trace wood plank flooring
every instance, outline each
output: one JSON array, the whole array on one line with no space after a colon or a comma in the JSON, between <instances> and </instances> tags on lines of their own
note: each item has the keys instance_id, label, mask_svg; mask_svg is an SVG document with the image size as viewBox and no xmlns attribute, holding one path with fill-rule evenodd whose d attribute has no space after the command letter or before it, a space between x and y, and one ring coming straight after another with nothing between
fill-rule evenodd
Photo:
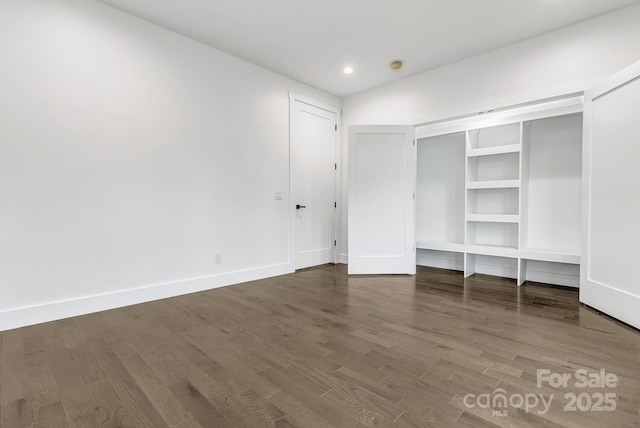
<instances>
[{"instance_id":1,"label":"wood plank flooring","mask_svg":"<svg viewBox=\"0 0 640 428\"><path fill-rule=\"evenodd\" d=\"M532 284L517 288L512 281L479 275L464 280L460 273L420 267L416 276L346 276L346 266L338 265L0 333L0 427L40 427L454 427L613 427L640 426L640 333L579 304L577 291ZM614 387L579 387L579 375L594 376L602 370L618 377ZM538 371L547 369L549 375L571 376L566 385L554 385L544 379L538 387ZM542 400L550 403L546 412Z\"/></svg>"}]
</instances>

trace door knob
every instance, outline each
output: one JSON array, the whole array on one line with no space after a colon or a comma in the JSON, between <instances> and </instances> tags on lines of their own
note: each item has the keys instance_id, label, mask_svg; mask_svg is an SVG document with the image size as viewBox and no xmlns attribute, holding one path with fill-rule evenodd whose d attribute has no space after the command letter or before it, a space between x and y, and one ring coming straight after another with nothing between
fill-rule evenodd
<instances>
[{"instance_id":1,"label":"door knob","mask_svg":"<svg viewBox=\"0 0 640 428\"><path fill-rule=\"evenodd\" d=\"M302 208L306 208L306 206L298 204L296 205L296 209L298 209L298 210Z\"/></svg>"}]
</instances>

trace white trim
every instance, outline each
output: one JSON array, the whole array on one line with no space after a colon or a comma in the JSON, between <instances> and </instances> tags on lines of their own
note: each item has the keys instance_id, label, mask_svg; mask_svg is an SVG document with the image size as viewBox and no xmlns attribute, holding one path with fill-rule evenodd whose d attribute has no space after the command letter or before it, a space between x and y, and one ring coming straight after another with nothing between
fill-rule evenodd
<instances>
[{"instance_id":1,"label":"white trim","mask_svg":"<svg viewBox=\"0 0 640 428\"><path fill-rule=\"evenodd\" d=\"M477 118L482 115L487 115L492 116L493 114L498 115L502 112L510 112L523 109L530 107L534 107L534 109L541 105L550 105L551 103L560 102L562 103L567 102L572 103L577 99L581 98L584 94L584 90L578 91L567 91L560 95L548 97L530 97L533 101L513 103L513 104L506 103L501 106L478 112L473 112L456 116L451 116L439 119L418 123L415 127L428 126L460 120L463 120Z\"/></svg>"},{"instance_id":2,"label":"white trim","mask_svg":"<svg viewBox=\"0 0 640 428\"><path fill-rule=\"evenodd\" d=\"M289 189L287 202L289 203L289 210L287 211L289 216L289 233L288 260L290 269L295 271L295 252L296 248L295 241L296 229L294 200L295 196L294 191L295 188L294 183L294 174L292 150L292 145L294 130L295 104L296 99L289 91L289 146L288 150L289 162Z\"/></svg>"},{"instance_id":3,"label":"white trim","mask_svg":"<svg viewBox=\"0 0 640 428\"><path fill-rule=\"evenodd\" d=\"M639 329L638 318L638 305L639 301L638 296L605 284L590 280L593 285L589 287L581 283L580 290L580 302L585 304L618 320Z\"/></svg>"},{"instance_id":4,"label":"white trim","mask_svg":"<svg viewBox=\"0 0 640 428\"><path fill-rule=\"evenodd\" d=\"M334 173L334 194L336 207L334 211L334 247L333 262L337 264L339 257L338 249L341 244L341 236L340 232L342 205L337 203L341 200L342 187L341 186L342 181L341 177L342 173L341 157L342 149L341 151L342 117L341 109L337 109L336 114L336 127L334 153L335 168Z\"/></svg>"},{"instance_id":5,"label":"white trim","mask_svg":"<svg viewBox=\"0 0 640 428\"><path fill-rule=\"evenodd\" d=\"M416 125L416 139L420 139L433 136L450 134L465 131L465 130L538 119L575 113L579 113L583 111L583 96L573 96L573 97L554 101L529 104L525 106L511 109L503 108L484 114L477 113L471 116L467 116L460 118L453 118L449 120L443 120L431 123Z\"/></svg>"},{"instance_id":6,"label":"white trim","mask_svg":"<svg viewBox=\"0 0 640 428\"><path fill-rule=\"evenodd\" d=\"M335 114L335 124L337 128L335 133L334 146L334 161L338 167L334 170L334 196L337 206L334 212L334 217L333 222L334 228L333 233L334 247L332 260L333 264L338 262L338 245L340 242L339 228L340 224L341 206L337 202L341 200L341 189L340 184L341 166L339 160L342 125L341 121L342 113L339 107L327 104L316 100L312 98L289 91L288 95L289 97L289 202L290 206L289 215L289 253L288 258L291 269L295 270L296 245L295 234L296 236L295 183L294 170L292 152L293 136L295 112L295 102L297 101Z\"/></svg>"},{"instance_id":7,"label":"white trim","mask_svg":"<svg viewBox=\"0 0 640 428\"><path fill-rule=\"evenodd\" d=\"M591 102L608 94L639 79L640 61L638 61L623 69L586 91L584 97Z\"/></svg>"},{"instance_id":8,"label":"white trim","mask_svg":"<svg viewBox=\"0 0 640 428\"><path fill-rule=\"evenodd\" d=\"M8 330L41 323L103 311L192 293L204 291L245 282L292 273L289 263L286 263L241 271L231 272L217 275L143 287L61 301L46 303L33 306L11 309L0 312L0 331Z\"/></svg>"},{"instance_id":9,"label":"white trim","mask_svg":"<svg viewBox=\"0 0 640 428\"><path fill-rule=\"evenodd\" d=\"M341 117L341 110L339 107L318 101L312 98L290 91L288 93L290 101L299 101L312 106L331 112L335 113L337 117Z\"/></svg>"}]
</instances>

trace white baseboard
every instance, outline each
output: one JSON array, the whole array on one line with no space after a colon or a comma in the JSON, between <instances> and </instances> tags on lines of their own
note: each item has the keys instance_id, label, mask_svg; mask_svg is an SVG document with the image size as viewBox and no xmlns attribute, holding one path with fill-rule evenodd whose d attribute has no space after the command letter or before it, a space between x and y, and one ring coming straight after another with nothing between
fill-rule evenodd
<instances>
[{"instance_id":1,"label":"white baseboard","mask_svg":"<svg viewBox=\"0 0 640 428\"><path fill-rule=\"evenodd\" d=\"M293 272L291 264L276 265L241 271L231 272L207 277L191 279L170 283L148 286L105 294L90 296L26 307L7 310L0 312L0 331L8 330L31 325L127 306L221 287L286 274Z\"/></svg>"},{"instance_id":2,"label":"white baseboard","mask_svg":"<svg viewBox=\"0 0 640 428\"><path fill-rule=\"evenodd\" d=\"M337 263L344 264L348 264L348 254L344 253L340 253L339 256L339 262Z\"/></svg>"},{"instance_id":3,"label":"white baseboard","mask_svg":"<svg viewBox=\"0 0 640 428\"><path fill-rule=\"evenodd\" d=\"M579 300L583 303L591 307L631 326L640 330L640 311L637 310L640 305L640 295L621 290L601 283L594 282L591 284L581 287Z\"/></svg>"}]
</instances>

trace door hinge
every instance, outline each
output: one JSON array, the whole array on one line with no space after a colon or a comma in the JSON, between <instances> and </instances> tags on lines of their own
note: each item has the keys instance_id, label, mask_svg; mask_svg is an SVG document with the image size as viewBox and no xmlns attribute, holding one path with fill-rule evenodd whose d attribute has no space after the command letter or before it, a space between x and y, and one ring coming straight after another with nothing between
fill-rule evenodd
<instances>
[{"instance_id":1,"label":"door hinge","mask_svg":"<svg viewBox=\"0 0 640 428\"><path fill-rule=\"evenodd\" d=\"M416 139L414 139L413 142L413 146L417 145L416 144Z\"/></svg>"},{"instance_id":2,"label":"door hinge","mask_svg":"<svg viewBox=\"0 0 640 428\"><path fill-rule=\"evenodd\" d=\"M334 240L334 246L337 246L337 240Z\"/></svg>"},{"instance_id":3,"label":"door hinge","mask_svg":"<svg viewBox=\"0 0 640 428\"><path fill-rule=\"evenodd\" d=\"M337 208L337 202L334 202L334 208Z\"/></svg>"},{"instance_id":4,"label":"door hinge","mask_svg":"<svg viewBox=\"0 0 640 428\"><path fill-rule=\"evenodd\" d=\"M333 125L335 126L335 131L337 131L337 124Z\"/></svg>"},{"instance_id":5,"label":"door hinge","mask_svg":"<svg viewBox=\"0 0 640 428\"><path fill-rule=\"evenodd\" d=\"M334 170L337 170L337 163L335 163L334 166Z\"/></svg>"}]
</instances>

